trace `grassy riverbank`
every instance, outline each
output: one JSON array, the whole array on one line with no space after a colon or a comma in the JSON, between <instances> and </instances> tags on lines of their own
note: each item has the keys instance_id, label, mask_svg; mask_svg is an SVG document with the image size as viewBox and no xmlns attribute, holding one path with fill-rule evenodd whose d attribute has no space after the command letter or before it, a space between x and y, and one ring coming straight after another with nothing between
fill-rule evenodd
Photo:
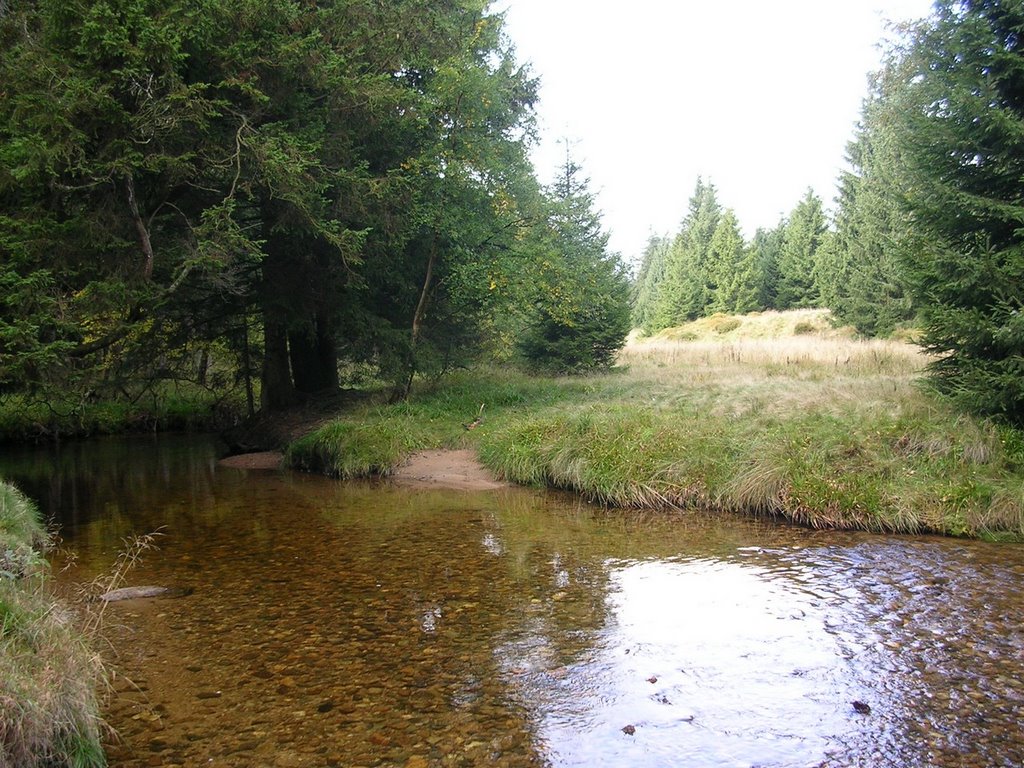
<instances>
[{"instance_id":1,"label":"grassy riverbank","mask_svg":"<svg viewBox=\"0 0 1024 768\"><path fill-rule=\"evenodd\" d=\"M84 437L110 434L180 430L185 431L211 431L223 429L239 421L246 410L245 394L235 389L213 389L193 384L172 383L150 389L146 393L131 397L124 395L114 399L80 399L51 394L45 398L18 394L0 395L0 443Z\"/></svg>"},{"instance_id":2,"label":"grassy riverbank","mask_svg":"<svg viewBox=\"0 0 1024 768\"><path fill-rule=\"evenodd\" d=\"M12 486L0 480L0 765L26 768L68 766L79 768L106 765L101 743L102 727L97 696L103 680L103 665L98 655L92 650L72 612L52 596L48 587L47 564L42 552L50 541L31 502Z\"/></svg>"},{"instance_id":3,"label":"grassy riverbank","mask_svg":"<svg viewBox=\"0 0 1024 768\"><path fill-rule=\"evenodd\" d=\"M926 361L915 346L896 341L862 341L830 329L823 311L805 311L733 318L710 318L653 339L632 342L621 355L622 370L587 378L535 378L509 372L469 373L417 394L408 404L360 407L294 443L287 454L292 465L343 477L386 472L419 448L473 446L497 474L516 482L555 485L612 505L639 507L708 506L726 511L777 516L811 526L1021 538L1024 534L1024 442L1020 433L961 415L919 387L917 379ZM470 432L460 425L473 420L483 403L484 423Z\"/></svg>"}]
</instances>

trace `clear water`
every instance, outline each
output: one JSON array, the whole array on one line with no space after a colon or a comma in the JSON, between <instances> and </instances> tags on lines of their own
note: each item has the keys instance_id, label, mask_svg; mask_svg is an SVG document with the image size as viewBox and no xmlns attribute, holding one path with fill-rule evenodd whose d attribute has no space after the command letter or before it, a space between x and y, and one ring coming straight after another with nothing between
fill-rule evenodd
<instances>
[{"instance_id":1,"label":"clear water","mask_svg":"<svg viewBox=\"0 0 1024 768\"><path fill-rule=\"evenodd\" d=\"M18 482L60 526L75 564L60 577L65 588L108 572L125 536L161 530L160 542L131 573L128 584L160 584L193 590L184 598L112 603L105 614L116 677L106 714L117 735L108 746L112 766L872 766L1019 766L1024 764L1024 633L1021 628L1024 548L944 539L825 533L730 517L609 513L563 495L524 489L480 493L408 491L380 483L344 483L288 472L246 471L217 467L217 444L202 437L93 440L56 449L3 451L0 473Z\"/></svg>"}]
</instances>

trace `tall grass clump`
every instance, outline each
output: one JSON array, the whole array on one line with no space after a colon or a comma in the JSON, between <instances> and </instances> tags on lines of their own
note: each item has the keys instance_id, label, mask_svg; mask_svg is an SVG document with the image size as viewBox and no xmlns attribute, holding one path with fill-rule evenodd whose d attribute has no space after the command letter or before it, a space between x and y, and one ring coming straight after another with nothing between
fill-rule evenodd
<instances>
[{"instance_id":1,"label":"tall grass clump","mask_svg":"<svg viewBox=\"0 0 1024 768\"><path fill-rule=\"evenodd\" d=\"M335 420L290 444L286 452L286 462L289 466L341 478L349 478L389 474L418 444L414 434L414 422L399 413L388 413L379 409L376 413L366 414L362 420Z\"/></svg>"},{"instance_id":2,"label":"tall grass clump","mask_svg":"<svg viewBox=\"0 0 1024 768\"><path fill-rule=\"evenodd\" d=\"M30 501L11 485L0 480L0 667L0 766L17 766L21 768L92 767L106 764L100 741L104 731L97 694L104 683L104 668L101 658L91 647L76 615L49 592L47 566L41 551L49 540Z\"/></svg>"}]
</instances>

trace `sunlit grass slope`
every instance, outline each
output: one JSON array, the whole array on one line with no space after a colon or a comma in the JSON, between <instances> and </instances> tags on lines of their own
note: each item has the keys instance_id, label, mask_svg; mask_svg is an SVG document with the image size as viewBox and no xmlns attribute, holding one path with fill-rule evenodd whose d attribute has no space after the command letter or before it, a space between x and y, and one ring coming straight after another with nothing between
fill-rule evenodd
<instances>
[{"instance_id":1,"label":"sunlit grass slope","mask_svg":"<svg viewBox=\"0 0 1024 768\"><path fill-rule=\"evenodd\" d=\"M1021 536L1024 532L1024 442L1020 433L959 414L917 385L926 360L915 346L896 341L860 340L831 326L825 311L808 310L737 317L716 316L646 339L633 339L621 355L620 370L594 377L541 379L494 372L463 376L433 391L419 393L412 403L351 413L292 447L292 463L344 475L386 471L418 447L476 444L484 462L510 481L570 488L592 499L617 506L675 508L702 505L726 511L777 516L812 526L907 532ZM459 424L474 417L481 402L486 404L484 424L468 432Z\"/></svg>"}]
</instances>

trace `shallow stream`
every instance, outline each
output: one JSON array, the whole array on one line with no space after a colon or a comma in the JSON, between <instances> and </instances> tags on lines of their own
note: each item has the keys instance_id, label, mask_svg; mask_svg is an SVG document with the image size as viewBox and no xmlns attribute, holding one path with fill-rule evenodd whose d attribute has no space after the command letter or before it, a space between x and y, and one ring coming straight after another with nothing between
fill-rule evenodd
<instances>
[{"instance_id":1,"label":"shallow stream","mask_svg":"<svg viewBox=\"0 0 1024 768\"><path fill-rule=\"evenodd\" d=\"M107 717L118 735L108 748L112 766L822 766L1024 766L1024 547L945 539L826 533L730 517L609 513L561 494L519 489L475 493L404 490L381 483L345 483L290 472L237 470L217 466L218 445L201 437L147 437L68 444L59 449L3 450L0 474L19 483L61 527L67 554L55 558L62 588L108 574L125 537L160 530L157 549L145 553L126 583L167 585L191 590L185 597L112 603L104 613L116 674Z\"/></svg>"}]
</instances>

